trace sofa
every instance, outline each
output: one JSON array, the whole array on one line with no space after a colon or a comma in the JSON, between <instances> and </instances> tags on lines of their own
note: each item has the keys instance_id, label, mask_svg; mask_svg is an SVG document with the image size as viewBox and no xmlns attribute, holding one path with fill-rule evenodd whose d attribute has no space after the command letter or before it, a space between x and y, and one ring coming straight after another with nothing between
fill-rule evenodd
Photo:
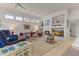
<instances>
[{"instance_id":1,"label":"sofa","mask_svg":"<svg viewBox=\"0 0 79 59\"><path fill-rule=\"evenodd\" d=\"M5 46L6 44L6 39L0 30L0 48Z\"/></svg>"},{"instance_id":2,"label":"sofa","mask_svg":"<svg viewBox=\"0 0 79 59\"><path fill-rule=\"evenodd\" d=\"M3 35L4 35L9 42L11 42L17 40L18 40L18 35L12 35L9 30L2 30Z\"/></svg>"},{"instance_id":3,"label":"sofa","mask_svg":"<svg viewBox=\"0 0 79 59\"><path fill-rule=\"evenodd\" d=\"M12 35L9 30L0 30L0 45L1 45L3 41L4 46L7 45L12 44L18 42L18 35Z\"/></svg>"}]
</instances>

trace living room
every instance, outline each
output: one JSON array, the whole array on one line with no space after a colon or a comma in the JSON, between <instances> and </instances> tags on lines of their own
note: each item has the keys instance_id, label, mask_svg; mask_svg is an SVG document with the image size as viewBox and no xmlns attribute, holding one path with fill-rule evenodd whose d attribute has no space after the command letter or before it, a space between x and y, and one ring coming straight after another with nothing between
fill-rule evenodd
<instances>
[{"instance_id":1,"label":"living room","mask_svg":"<svg viewBox=\"0 0 79 59\"><path fill-rule=\"evenodd\" d=\"M3 3L3 4L0 4L0 49L1 49L0 51L2 51L0 52L0 55L2 55L2 56L6 56L7 54L8 56L60 56L60 55L62 56L65 55L66 57L67 55L79 55L79 53L75 53L75 54L74 53L73 54L71 52L75 52L76 51L76 48L79 48L79 44L78 45L79 41L78 41L78 34L79 34L78 30L79 30L78 26L79 24L78 23L79 22L78 19L79 19L79 15L78 12L79 12L79 8L78 7L79 7L79 4L76 4L76 3L75 4L71 4L71 3L56 3L54 4L54 3L46 3L44 4L44 3ZM50 39L53 38L54 35L54 39ZM60 48L62 48L62 52ZM70 51L71 50L71 52L70 53L68 51ZM52 35L53 32L55 33ZM72 51L72 49L73 49L74 51ZM48 9L50 10L48 11ZM58 51L59 53L57 53ZM72 49L69 48L72 48ZM56 6L54 7L54 6ZM63 48L63 47L65 47ZM72 23L72 24L71 23ZM75 48L74 48L75 47ZM17 53L16 53L17 52Z\"/></svg>"}]
</instances>

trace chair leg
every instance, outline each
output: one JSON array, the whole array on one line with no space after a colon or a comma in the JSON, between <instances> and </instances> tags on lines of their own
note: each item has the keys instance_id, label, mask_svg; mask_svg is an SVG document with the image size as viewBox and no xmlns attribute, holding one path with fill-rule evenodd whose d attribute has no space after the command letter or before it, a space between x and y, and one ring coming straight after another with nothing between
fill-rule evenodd
<instances>
[{"instance_id":1,"label":"chair leg","mask_svg":"<svg viewBox=\"0 0 79 59\"><path fill-rule=\"evenodd\" d=\"M51 44L52 44L56 43L53 38L52 40L51 38L50 43Z\"/></svg>"}]
</instances>

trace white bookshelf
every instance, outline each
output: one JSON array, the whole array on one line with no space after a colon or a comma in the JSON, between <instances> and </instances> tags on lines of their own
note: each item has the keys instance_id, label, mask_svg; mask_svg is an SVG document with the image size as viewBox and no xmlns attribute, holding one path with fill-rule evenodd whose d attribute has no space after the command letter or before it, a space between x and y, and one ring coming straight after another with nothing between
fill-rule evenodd
<instances>
[{"instance_id":1,"label":"white bookshelf","mask_svg":"<svg viewBox=\"0 0 79 59\"><path fill-rule=\"evenodd\" d=\"M64 35L63 39L69 39L70 37L70 32L69 34L70 30L70 27L68 23L68 19L67 16L68 16L67 12L68 14L67 10L64 10L57 12L51 15L46 17L47 18L43 18L43 26L44 24L43 29L43 34L45 31L49 31L51 34L52 28L54 29L63 30L64 31ZM50 24L46 25L45 23L48 19L50 22ZM49 23L49 22L48 21L48 23Z\"/></svg>"}]
</instances>

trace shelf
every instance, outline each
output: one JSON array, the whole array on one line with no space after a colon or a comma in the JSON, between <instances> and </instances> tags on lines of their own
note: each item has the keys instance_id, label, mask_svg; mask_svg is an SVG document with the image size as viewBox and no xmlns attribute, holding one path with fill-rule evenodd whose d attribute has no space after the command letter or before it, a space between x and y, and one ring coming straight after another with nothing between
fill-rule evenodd
<instances>
[{"instance_id":1,"label":"shelf","mask_svg":"<svg viewBox=\"0 0 79 59\"><path fill-rule=\"evenodd\" d=\"M59 27L63 27L65 23L64 18L64 14L60 15L59 15L52 18L52 26Z\"/></svg>"},{"instance_id":2,"label":"shelf","mask_svg":"<svg viewBox=\"0 0 79 59\"><path fill-rule=\"evenodd\" d=\"M60 26L54 27L53 26L50 28L64 28L64 26L62 26L58 27Z\"/></svg>"}]
</instances>

